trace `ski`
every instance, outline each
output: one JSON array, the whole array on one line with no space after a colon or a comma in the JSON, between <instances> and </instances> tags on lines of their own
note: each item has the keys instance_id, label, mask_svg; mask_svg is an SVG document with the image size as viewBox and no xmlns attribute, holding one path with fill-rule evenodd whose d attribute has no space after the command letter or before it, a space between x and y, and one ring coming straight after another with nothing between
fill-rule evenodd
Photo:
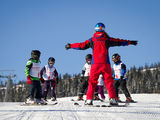
<instances>
[{"instance_id":1,"label":"ski","mask_svg":"<svg viewBox=\"0 0 160 120\"><path fill-rule=\"evenodd\" d=\"M83 100L71 99L71 101L85 101L83 98ZM95 101L105 102L105 100L100 99L98 100L92 100Z\"/></svg>"},{"instance_id":2,"label":"ski","mask_svg":"<svg viewBox=\"0 0 160 120\"><path fill-rule=\"evenodd\" d=\"M76 102L75 101L74 105L78 105L79 107L80 104Z\"/></svg>"},{"instance_id":3,"label":"ski","mask_svg":"<svg viewBox=\"0 0 160 120\"><path fill-rule=\"evenodd\" d=\"M19 105L22 106L43 106L47 105L47 103L45 104L35 104L37 103L33 104L28 104L24 103L24 104Z\"/></svg>"},{"instance_id":4,"label":"ski","mask_svg":"<svg viewBox=\"0 0 160 120\"><path fill-rule=\"evenodd\" d=\"M53 105L57 105L59 103L57 102L53 102L55 103L51 103L39 104L33 103L35 104L31 104L23 103L25 104L20 104L20 106L40 106Z\"/></svg>"},{"instance_id":5,"label":"ski","mask_svg":"<svg viewBox=\"0 0 160 120\"><path fill-rule=\"evenodd\" d=\"M58 104L58 102L55 102L51 103L47 103L47 105L54 105Z\"/></svg>"},{"instance_id":6,"label":"ski","mask_svg":"<svg viewBox=\"0 0 160 120\"><path fill-rule=\"evenodd\" d=\"M81 100L71 99L71 101L83 101L85 100Z\"/></svg>"},{"instance_id":7,"label":"ski","mask_svg":"<svg viewBox=\"0 0 160 120\"><path fill-rule=\"evenodd\" d=\"M121 104L119 105L109 105L105 104L99 105L100 104L96 105L85 105L83 106L94 107L126 107L130 104L128 103L126 103L122 105ZM83 105L78 104L80 103L75 102L74 105L77 106L78 106L82 107Z\"/></svg>"},{"instance_id":8,"label":"ski","mask_svg":"<svg viewBox=\"0 0 160 120\"><path fill-rule=\"evenodd\" d=\"M129 104L126 104L122 105L93 105L93 107L127 107L128 105Z\"/></svg>"},{"instance_id":9,"label":"ski","mask_svg":"<svg viewBox=\"0 0 160 120\"><path fill-rule=\"evenodd\" d=\"M139 101L130 101L132 102L124 101L120 101L117 103L137 103Z\"/></svg>"}]
</instances>

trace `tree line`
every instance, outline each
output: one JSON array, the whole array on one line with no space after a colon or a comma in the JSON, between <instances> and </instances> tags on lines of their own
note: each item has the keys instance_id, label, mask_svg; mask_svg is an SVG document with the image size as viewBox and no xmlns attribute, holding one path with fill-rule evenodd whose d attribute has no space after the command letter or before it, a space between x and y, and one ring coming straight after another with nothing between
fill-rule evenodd
<instances>
[{"instance_id":1,"label":"tree line","mask_svg":"<svg viewBox=\"0 0 160 120\"><path fill-rule=\"evenodd\" d=\"M128 70L126 75L127 77L127 86L131 94L132 93L160 93L160 63L156 63L158 64L150 65L151 66L145 65L145 67L138 67L140 68L133 67ZM57 85L56 86L56 94L58 98L62 97L77 96L78 94L79 84L81 79L80 74L71 75L67 73L62 76L63 75L59 75L59 81ZM12 87L9 89L8 96L8 102L21 102L25 100L27 95L29 92L29 88L30 86L26 84L26 81L18 81L20 82L16 84L12 83ZM5 96L6 88L2 81L0 81L0 102L2 102L3 101ZM105 92L106 93L108 92L104 86ZM50 98L49 94L48 97L49 98ZM43 88L43 85L42 86Z\"/></svg>"}]
</instances>

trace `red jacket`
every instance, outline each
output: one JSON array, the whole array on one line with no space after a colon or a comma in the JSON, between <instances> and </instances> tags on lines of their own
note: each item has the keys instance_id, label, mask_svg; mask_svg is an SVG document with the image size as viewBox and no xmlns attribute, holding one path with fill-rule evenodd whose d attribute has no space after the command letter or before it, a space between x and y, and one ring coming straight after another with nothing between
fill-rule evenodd
<instances>
[{"instance_id":1,"label":"red jacket","mask_svg":"<svg viewBox=\"0 0 160 120\"><path fill-rule=\"evenodd\" d=\"M130 45L130 42L132 41L120 39L115 38L107 37L104 32L97 32L95 33L94 33L93 37L89 39L84 42L80 43L75 43L70 45L70 47L78 50L84 50L90 48L94 49L93 50L93 57L92 64L102 63L103 64L110 64L109 59L108 51L110 47L117 46L125 46Z\"/></svg>"}]
</instances>

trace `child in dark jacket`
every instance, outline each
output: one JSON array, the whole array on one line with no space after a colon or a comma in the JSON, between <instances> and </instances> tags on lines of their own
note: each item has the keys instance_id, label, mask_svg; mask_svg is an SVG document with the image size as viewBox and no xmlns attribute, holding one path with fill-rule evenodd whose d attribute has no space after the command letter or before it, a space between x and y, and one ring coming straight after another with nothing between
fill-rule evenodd
<instances>
[{"instance_id":1,"label":"child in dark jacket","mask_svg":"<svg viewBox=\"0 0 160 120\"><path fill-rule=\"evenodd\" d=\"M55 60L53 57L50 57L48 60L48 65L45 65L40 72L41 80L43 84L44 82L42 94L45 101L47 101L47 96L49 88L50 89L51 97L51 101L55 101L56 100L56 96L55 91L56 85L58 82L58 73L55 67L54 68Z\"/></svg>"},{"instance_id":2,"label":"child in dark jacket","mask_svg":"<svg viewBox=\"0 0 160 120\"><path fill-rule=\"evenodd\" d=\"M112 60L114 63L113 68L114 72L113 77L114 75L114 86L116 91L116 95L118 99L118 102L122 102L119 98L118 94L119 88L120 87L123 92L124 93L126 98L126 102L134 102L134 100L132 100L131 96L127 88L126 83L127 85L126 70L126 65L123 63L122 62L119 54L115 53L114 55L113 53Z\"/></svg>"},{"instance_id":3,"label":"child in dark jacket","mask_svg":"<svg viewBox=\"0 0 160 120\"><path fill-rule=\"evenodd\" d=\"M88 82L90 74L91 65L92 55L91 54L87 54L85 58L86 60L86 62L82 69L81 79L79 89L78 100L83 100L83 94L84 96L86 89L87 91L88 86ZM98 91L94 92L96 93L94 97L95 100L99 99L98 96Z\"/></svg>"}]
</instances>

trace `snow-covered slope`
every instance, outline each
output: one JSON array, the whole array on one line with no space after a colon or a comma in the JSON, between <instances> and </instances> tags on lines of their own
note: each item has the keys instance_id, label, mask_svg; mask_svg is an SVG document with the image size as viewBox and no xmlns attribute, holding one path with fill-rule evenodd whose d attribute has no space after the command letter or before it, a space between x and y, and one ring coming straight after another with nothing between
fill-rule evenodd
<instances>
[{"instance_id":1,"label":"snow-covered slope","mask_svg":"<svg viewBox=\"0 0 160 120\"><path fill-rule=\"evenodd\" d=\"M160 120L160 94L132 94L132 98L137 101L139 102L137 103L131 103L130 106L121 108L119 107L106 108L92 107L88 107L84 106L80 107L73 105L74 101L71 101L71 97L63 98L59 98L58 100L58 104L54 106L53 105L41 106L21 106L19 105L23 103L0 103L0 120ZM124 95L121 94L120 96L123 101L125 99ZM99 104L96 101L95 104ZM107 100L108 98L106 94ZM81 104L83 104L82 101Z\"/></svg>"}]
</instances>

